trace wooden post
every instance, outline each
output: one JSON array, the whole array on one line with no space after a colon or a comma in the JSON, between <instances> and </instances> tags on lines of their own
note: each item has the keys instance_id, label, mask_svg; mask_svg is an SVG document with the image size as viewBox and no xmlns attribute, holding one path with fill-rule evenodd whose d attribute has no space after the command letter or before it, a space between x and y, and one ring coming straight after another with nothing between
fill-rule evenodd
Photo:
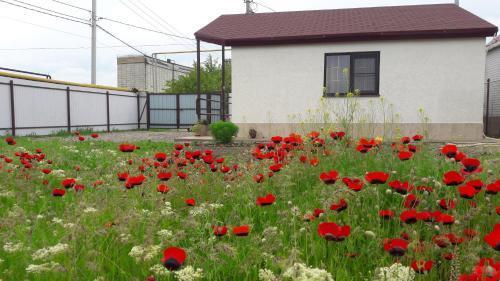
<instances>
[{"instance_id":1,"label":"wooden post","mask_svg":"<svg viewBox=\"0 0 500 281\"><path fill-rule=\"evenodd\" d=\"M15 111L14 92L14 84L13 80L10 80L10 100L11 118L11 127L12 135L15 136L16 136L16 130L15 115Z\"/></svg>"},{"instance_id":2,"label":"wooden post","mask_svg":"<svg viewBox=\"0 0 500 281\"><path fill-rule=\"evenodd\" d=\"M146 93L146 97L147 113L147 128L149 131L151 123L150 122L150 94L148 93Z\"/></svg>"},{"instance_id":3,"label":"wooden post","mask_svg":"<svg viewBox=\"0 0 500 281\"><path fill-rule=\"evenodd\" d=\"M70 93L70 87L67 87L66 90L66 98L67 116L67 130L70 134L71 130L71 110Z\"/></svg>"},{"instance_id":4,"label":"wooden post","mask_svg":"<svg viewBox=\"0 0 500 281\"><path fill-rule=\"evenodd\" d=\"M200 100L201 96L200 97L201 87L201 76L200 47L200 41L201 40L197 39L197 50L196 77L196 92L197 96L196 103L196 111L198 119L199 120L201 120L201 110L200 106L201 106Z\"/></svg>"},{"instance_id":5,"label":"wooden post","mask_svg":"<svg viewBox=\"0 0 500 281\"><path fill-rule=\"evenodd\" d=\"M226 46L222 45L222 55L221 74L221 91L220 102L221 112L220 110L221 116L221 120L225 121L226 119L225 111L226 113L225 106L226 105L225 98L225 47Z\"/></svg>"},{"instance_id":6,"label":"wooden post","mask_svg":"<svg viewBox=\"0 0 500 281\"><path fill-rule=\"evenodd\" d=\"M180 95L178 92L176 95L176 125L177 129L180 129L180 110L181 112L180 105Z\"/></svg>"},{"instance_id":7,"label":"wooden post","mask_svg":"<svg viewBox=\"0 0 500 281\"><path fill-rule=\"evenodd\" d=\"M140 94L141 93L137 92L137 118L138 122L137 123L138 129L141 129L141 122L140 118L141 120L140 109Z\"/></svg>"},{"instance_id":8,"label":"wooden post","mask_svg":"<svg viewBox=\"0 0 500 281\"><path fill-rule=\"evenodd\" d=\"M106 99L107 115L107 132L110 132L110 106L109 95L109 91L106 91Z\"/></svg>"}]
</instances>

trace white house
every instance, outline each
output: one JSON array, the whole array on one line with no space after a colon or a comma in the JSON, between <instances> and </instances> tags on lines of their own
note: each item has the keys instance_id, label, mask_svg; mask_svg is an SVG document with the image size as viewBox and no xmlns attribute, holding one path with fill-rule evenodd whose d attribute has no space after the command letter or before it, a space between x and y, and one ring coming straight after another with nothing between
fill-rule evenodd
<instances>
[{"instance_id":1,"label":"white house","mask_svg":"<svg viewBox=\"0 0 500 281\"><path fill-rule=\"evenodd\" d=\"M485 127L488 126L487 130L488 136L496 137L500 137L500 35L491 40L487 46L486 73L486 79L489 79L489 102L485 104ZM486 106L488 106L488 110L486 110Z\"/></svg>"},{"instance_id":2,"label":"white house","mask_svg":"<svg viewBox=\"0 0 500 281\"><path fill-rule=\"evenodd\" d=\"M475 140L483 137L483 110L485 74L485 37L495 35L497 27L453 4L423 5L250 14L223 15L195 33L196 38L201 41L232 47L232 121L239 124L242 136L252 127L265 136L290 133L303 126L320 126L326 112L334 122L349 112L348 106L354 101L361 109L357 110L355 119L359 135L361 128L368 128L378 135L383 134L387 123L394 123L401 134L420 132L426 128L431 139L438 140ZM345 97L348 92L358 92L359 96L352 98ZM397 114L391 114L390 105Z\"/></svg>"}]
</instances>

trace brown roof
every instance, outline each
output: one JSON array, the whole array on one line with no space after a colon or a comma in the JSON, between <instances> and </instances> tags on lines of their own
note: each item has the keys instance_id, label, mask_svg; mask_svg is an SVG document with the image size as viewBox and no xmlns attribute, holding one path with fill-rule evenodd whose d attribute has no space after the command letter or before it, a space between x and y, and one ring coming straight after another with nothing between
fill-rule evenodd
<instances>
[{"instance_id":1,"label":"brown roof","mask_svg":"<svg viewBox=\"0 0 500 281\"><path fill-rule=\"evenodd\" d=\"M195 33L196 38L206 42L229 46L316 42L352 41L363 40L435 38L452 37L484 37L493 35L498 31L497 27L469 12L453 4L438 4L436 5L421 5L344 9L288 12L248 14L222 15Z\"/></svg>"}]
</instances>

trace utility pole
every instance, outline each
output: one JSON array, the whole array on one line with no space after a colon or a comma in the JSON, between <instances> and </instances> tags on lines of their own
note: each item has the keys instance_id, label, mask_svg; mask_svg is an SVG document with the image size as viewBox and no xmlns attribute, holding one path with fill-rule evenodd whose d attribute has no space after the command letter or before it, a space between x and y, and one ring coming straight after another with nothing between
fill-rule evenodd
<instances>
[{"instance_id":1,"label":"utility pole","mask_svg":"<svg viewBox=\"0 0 500 281\"><path fill-rule=\"evenodd\" d=\"M246 5L246 14L252 14L255 12L252 9L251 5L253 2L253 0L244 0L244 1Z\"/></svg>"},{"instance_id":2,"label":"utility pole","mask_svg":"<svg viewBox=\"0 0 500 281\"><path fill-rule=\"evenodd\" d=\"M455 4L458 6L460 6L460 0L455 0Z\"/></svg>"},{"instance_id":3,"label":"utility pole","mask_svg":"<svg viewBox=\"0 0 500 281\"><path fill-rule=\"evenodd\" d=\"M97 19L96 12L96 1L98 0L92 0L91 24L92 35L91 36L91 84L96 84L96 23Z\"/></svg>"}]
</instances>

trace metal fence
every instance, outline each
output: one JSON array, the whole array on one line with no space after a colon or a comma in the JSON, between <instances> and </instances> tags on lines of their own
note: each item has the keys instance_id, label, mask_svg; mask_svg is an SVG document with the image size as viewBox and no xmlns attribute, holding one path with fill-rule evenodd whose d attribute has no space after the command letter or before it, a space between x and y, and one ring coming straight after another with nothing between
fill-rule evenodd
<instances>
[{"instance_id":1,"label":"metal fence","mask_svg":"<svg viewBox=\"0 0 500 281\"><path fill-rule=\"evenodd\" d=\"M485 135L489 137L500 137L500 80L494 80L488 79L485 86L486 91L485 96L485 107L484 114L483 118L484 130Z\"/></svg>"},{"instance_id":2,"label":"metal fence","mask_svg":"<svg viewBox=\"0 0 500 281\"><path fill-rule=\"evenodd\" d=\"M179 93L175 94L153 93L148 93L148 128L174 128L178 129L191 127L199 120L197 108L197 94L193 93ZM221 104L221 94L217 92L200 94L199 106L200 108L200 116L208 121L208 123L212 123L222 119ZM229 112L227 108L225 112Z\"/></svg>"}]
</instances>

